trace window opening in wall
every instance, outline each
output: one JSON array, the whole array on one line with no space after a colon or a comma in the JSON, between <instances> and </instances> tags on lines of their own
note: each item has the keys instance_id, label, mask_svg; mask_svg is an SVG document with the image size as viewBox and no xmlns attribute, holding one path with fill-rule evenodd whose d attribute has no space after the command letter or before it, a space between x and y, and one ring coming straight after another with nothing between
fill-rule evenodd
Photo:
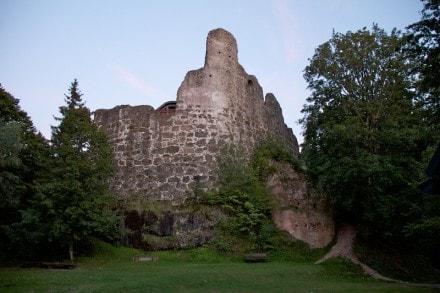
<instances>
[{"instance_id":1,"label":"window opening in wall","mask_svg":"<svg viewBox=\"0 0 440 293\"><path fill-rule=\"evenodd\" d=\"M253 85L253 81L252 80L248 80L248 86L252 86Z\"/></svg>"}]
</instances>

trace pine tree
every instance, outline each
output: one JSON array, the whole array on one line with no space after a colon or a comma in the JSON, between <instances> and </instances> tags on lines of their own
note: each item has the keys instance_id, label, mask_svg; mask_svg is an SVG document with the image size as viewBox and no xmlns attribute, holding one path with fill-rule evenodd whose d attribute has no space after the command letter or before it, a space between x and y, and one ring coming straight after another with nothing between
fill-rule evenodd
<instances>
[{"instance_id":1,"label":"pine tree","mask_svg":"<svg viewBox=\"0 0 440 293\"><path fill-rule=\"evenodd\" d=\"M52 128L52 147L53 165L51 169L52 181L47 184L44 192L50 203L48 207L53 218L50 236L52 240L68 246L70 260L74 259L74 242L81 240L91 235L111 238L118 233L118 217L113 210L114 197L108 187L107 181L114 171L112 163L112 151L105 135L92 121L90 111L83 103L76 78L69 88L70 95L66 95L66 105L60 107L61 117L55 119L61 123Z\"/></svg>"}]
</instances>

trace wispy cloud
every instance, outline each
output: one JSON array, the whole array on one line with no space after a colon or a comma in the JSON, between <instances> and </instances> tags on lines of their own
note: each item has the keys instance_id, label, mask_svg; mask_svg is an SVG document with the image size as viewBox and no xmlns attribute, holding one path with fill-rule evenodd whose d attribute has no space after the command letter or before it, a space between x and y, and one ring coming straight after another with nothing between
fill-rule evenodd
<instances>
[{"instance_id":1,"label":"wispy cloud","mask_svg":"<svg viewBox=\"0 0 440 293\"><path fill-rule=\"evenodd\" d=\"M298 27L298 22L296 21L294 11L290 1L286 0L275 0L272 7L275 16L278 21L280 28L284 49L286 54L286 58L288 62L295 62L299 55L302 47L302 43L299 38Z\"/></svg>"},{"instance_id":2,"label":"wispy cloud","mask_svg":"<svg viewBox=\"0 0 440 293\"><path fill-rule=\"evenodd\" d=\"M134 73L133 72L119 66L114 65L110 65L109 67L113 73L117 76L117 78L125 82L132 88L140 92L146 96L149 97L153 96L155 94L155 90L153 88L141 81L139 77Z\"/></svg>"},{"instance_id":3,"label":"wispy cloud","mask_svg":"<svg viewBox=\"0 0 440 293\"><path fill-rule=\"evenodd\" d=\"M108 51L101 48L95 48L97 56L99 56L101 60L103 67L104 65L107 69L115 78L124 83L134 90L149 98L155 98L158 93L156 89L146 83L132 70L120 65L119 63L115 61L115 56L111 55Z\"/></svg>"}]
</instances>

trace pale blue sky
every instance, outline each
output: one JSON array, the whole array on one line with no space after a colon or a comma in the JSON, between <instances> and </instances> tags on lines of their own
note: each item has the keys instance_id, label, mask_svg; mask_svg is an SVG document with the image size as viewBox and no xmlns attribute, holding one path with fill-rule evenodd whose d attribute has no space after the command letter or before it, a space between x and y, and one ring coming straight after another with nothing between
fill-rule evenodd
<instances>
[{"instance_id":1,"label":"pale blue sky","mask_svg":"<svg viewBox=\"0 0 440 293\"><path fill-rule=\"evenodd\" d=\"M281 104L286 124L293 129L295 135L302 141L301 128L296 122L303 116L300 112L308 94L303 76L303 70L319 45L330 39L333 30L343 33L369 27L374 23L389 32L395 27L404 31L406 26L419 20L422 3L418 0L249 0L154 0L0 0L0 82L5 89L19 99L21 107L30 115L37 129L50 138L50 125L56 125L53 116L59 116L58 107L64 104L64 96L74 78L77 78L87 106L93 110L100 108L112 108L120 104L158 106L169 100L175 100L177 91L187 71L203 67L204 61L206 35L212 29L221 27L231 32L237 40L239 61L248 73L256 76L263 88L264 93L273 92Z\"/></svg>"}]
</instances>

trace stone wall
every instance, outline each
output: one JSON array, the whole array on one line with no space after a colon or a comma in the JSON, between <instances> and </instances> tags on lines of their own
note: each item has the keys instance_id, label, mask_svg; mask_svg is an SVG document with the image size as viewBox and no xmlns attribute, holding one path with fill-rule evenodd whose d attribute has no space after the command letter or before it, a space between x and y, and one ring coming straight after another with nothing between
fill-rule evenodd
<instances>
[{"instance_id":1,"label":"stone wall","mask_svg":"<svg viewBox=\"0 0 440 293\"><path fill-rule=\"evenodd\" d=\"M255 77L247 74L238 61L236 40L230 33L222 29L216 29L208 33L205 63L203 68L188 72L177 93L176 107L174 111L166 112L155 110L150 106L134 106L122 105L109 110L100 109L95 112L95 122L105 130L109 137L115 153L115 160L119 172L113 184L123 198L128 198L134 193L140 193L149 198L177 201L184 199L195 183L208 186L215 181L215 162L219 149L223 145L232 143L241 147L249 154L265 135L276 134L286 141L296 155L298 154L298 145L292 130L285 125L280 105L273 94L267 94L264 100L262 88Z\"/></svg>"},{"instance_id":2,"label":"stone wall","mask_svg":"<svg viewBox=\"0 0 440 293\"><path fill-rule=\"evenodd\" d=\"M179 211L179 207L186 201L195 187L202 188L211 186L216 180L216 159L221 148L226 145L233 144L244 150L245 154L250 154L263 138L270 135L275 135L283 139L297 157L298 155L298 143L290 128L284 123L281 107L273 94L263 95L263 91L255 76L247 74L238 61L238 51L235 38L228 32L222 29L216 29L208 33L204 67L187 73L177 93L175 104L172 109L155 109L150 106L133 106L123 105L110 109L101 109L95 111L95 121L108 135L115 154L115 162L118 172L112 182L121 199L131 206L134 198L140 198L142 203L135 207L138 217L142 218L142 227L145 231L140 233L148 234L148 223L144 223L146 202L157 201L166 201L174 208L172 221L168 221L170 226L170 234L180 239L179 245L185 242L184 235L209 228L216 220L202 222L199 217L196 224L190 226L188 213ZM158 219L164 215L157 215ZM205 235L203 239L210 238Z\"/></svg>"}]
</instances>

